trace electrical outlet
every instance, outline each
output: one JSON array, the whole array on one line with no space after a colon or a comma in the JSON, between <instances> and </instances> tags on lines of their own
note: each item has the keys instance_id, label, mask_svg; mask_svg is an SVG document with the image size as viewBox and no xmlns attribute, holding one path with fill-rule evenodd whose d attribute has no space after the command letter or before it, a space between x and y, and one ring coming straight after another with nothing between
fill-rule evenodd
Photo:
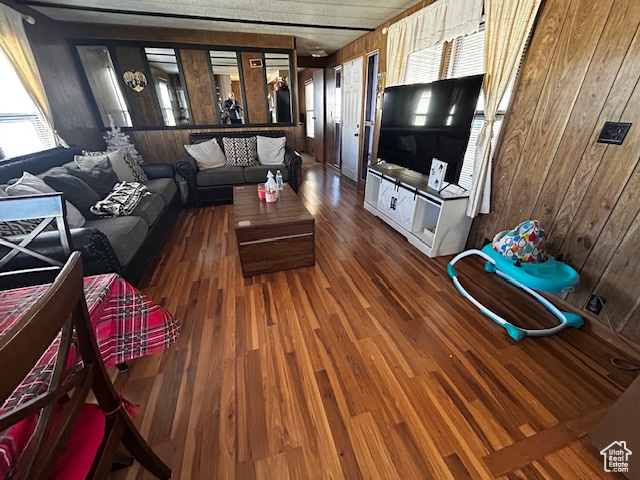
<instances>
[{"instance_id":1,"label":"electrical outlet","mask_svg":"<svg viewBox=\"0 0 640 480\"><path fill-rule=\"evenodd\" d=\"M598 143L603 143L614 144L618 145L622 144L632 124L633 123L615 122L605 122L602 130L597 140Z\"/></svg>"},{"instance_id":2,"label":"electrical outlet","mask_svg":"<svg viewBox=\"0 0 640 480\"><path fill-rule=\"evenodd\" d=\"M596 295L591 295L591 296L585 308L592 313L599 315L602 309L605 302L603 298Z\"/></svg>"}]
</instances>

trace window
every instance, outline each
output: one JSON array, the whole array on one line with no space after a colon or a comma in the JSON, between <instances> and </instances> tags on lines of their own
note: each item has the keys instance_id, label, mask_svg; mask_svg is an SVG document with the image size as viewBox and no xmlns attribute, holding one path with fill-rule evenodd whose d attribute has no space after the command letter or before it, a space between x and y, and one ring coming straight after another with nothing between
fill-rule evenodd
<instances>
[{"instance_id":1,"label":"window","mask_svg":"<svg viewBox=\"0 0 640 480\"><path fill-rule=\"evenodd\" d=\"M52 133L33 102L19 80L10 62L2 51L0 51L0 96L0 160L28 154L54 147L55 143Z\"/></svg>"},{"instance_id":2,"label":"window","mask_svg":"<svg viewBox=\"0 0 640 480\"><path fill-rule=\"evenodd\" d=\"M443 47L443 43L420 51L411 53L407 58L407 62L405 67L404 84L429 83L438 80L440 75Z\"/></svg>"},{"instance_id":3,"label":"window","mask_svg":"<svg viewBox=\"0 0 640 480\"><path fill-rule=\"evenodd\" d=\"M305 83L305 103L306 113L305 117L306 125L306 136L309 138L314 138L314 122L315 118L314 113L314 91L313 82L314 81L310 80Z\"/></svg>"},{"instance_id":4,"label":"window","mask_svg":"<svg viewBox=\"0 0 640 480\"><path fill-rule=\"evenodd\" d=\"M447 78L451 78L481 74L484 73L484 55L485 29L483 24L477 33L455 39L452 45L450 59L447 71ZM481 91L476 109L467 150L465 154L459 181L459 185L468 190L472 188L476 146L476 143L484 122L484 96ZM516 79L512 79L510 87L504 96L499 106L494 125L494 131L492 141L492 152L495 152L495 148L500 131L509 103Z\"/></svg>"}]
</instances>

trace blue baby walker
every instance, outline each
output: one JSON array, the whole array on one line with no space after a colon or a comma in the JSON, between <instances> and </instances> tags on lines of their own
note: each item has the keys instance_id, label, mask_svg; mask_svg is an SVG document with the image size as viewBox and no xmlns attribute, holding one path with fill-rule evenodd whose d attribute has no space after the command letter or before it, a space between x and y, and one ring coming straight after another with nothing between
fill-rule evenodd
<instances>
[{"instance_id":1,"label":"blue baby walker","mask_svg":"<svg viewBox=\"0 0 640 480\"><path fill-rule=\"evenodd\" d=\"M514 340L519 341L528 336L536 337L554 335L569 326L579 328L584 324L583 319L577 314L561 311L545 298L536 292L561 293L574 292L579 283L579 275L572 267L548 254L544 250L545 233L541 223L535 220L527 220L510 231L501 232L494 238L492 243L485 245L481 250L473 249L458 254L448 265L448 273L458 291L483 313L505 329ZM517 287L522 289L534 297L555 315L561 323L557 326L544 329L525 329L514 325L483 305L468 293L460 283L454 265L461 259L473 255L481 256L486 262L484 268L486 272L495 274Z\"/></svg>"}]
</instances>

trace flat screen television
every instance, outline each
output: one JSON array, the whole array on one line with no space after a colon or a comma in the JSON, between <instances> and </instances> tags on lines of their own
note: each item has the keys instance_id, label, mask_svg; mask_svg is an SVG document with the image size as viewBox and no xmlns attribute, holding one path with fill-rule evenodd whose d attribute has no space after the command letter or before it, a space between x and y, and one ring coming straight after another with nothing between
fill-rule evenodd
<instances>
[{"instance_id":1,"label":"flat screen television","mask_svg":"<svg viewBox=\"0 0 640 480\"><path fill-rule=\"evenodd\" d=\"M383 160L428 175L433 157L448 163L445 181L451 183L457 183L459 178L483 79L483 75L472 76L436 81L432 83L397 86L385 88L378 151L378 157Z\"/></svg>"}]
</instances>

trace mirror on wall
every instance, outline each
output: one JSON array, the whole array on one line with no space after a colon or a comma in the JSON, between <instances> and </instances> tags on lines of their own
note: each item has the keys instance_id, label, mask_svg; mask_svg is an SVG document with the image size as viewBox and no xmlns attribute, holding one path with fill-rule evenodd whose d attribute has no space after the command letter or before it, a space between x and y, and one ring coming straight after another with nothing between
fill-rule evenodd
<instances>
[{"instance_id":1,"label":"mirror on wall","mask_svg":"<svg viewBox=\"0 0 640 480\"><path fill-rule=\"evenodd\" d=\"M90 88L94 98L104 127L110 125L109 115L113 120L116 127L132 127L133 125L131 117L108 47L103 45L79 45L77 51L81 62Z\"/></svg>"},{"instance_id":2,"label":"mirror on wall","mask_svg":"<svg viewBox=\"0 0 640 480\"><path fill-rule=\"evenodd\" d=\"M264 62L267 86L267 91L269 110L268 119L269 123L283 123L288 124L292 123L292 103L290 83L290 55L287 53L264 53Z\"/></svg>"},{"instance_id":3,"label":"mirror on wall","mask_svg":"<svg viewBox=\"0 0 640 480\"><path fill-rule=\"evenodd\" d=\"M148 62L165 126L187 125L192 123L187 99L187 95L180 69L180 65L175 50L171 48L159 48L145 47L144 51Z\"/></svg>"},{"instance_id":4,"label":"mirror on wall","mask_svg":"<svg viewBox=\"0 0 640 480\"><path fill-rule=\"evenodd\" d=\"M214 99L218 109L219 124L241 124L246 123L246 119L245 108L243 100L243 90L242 86L237 52L233 51L215 50L210 50L209 55L213 78Z\"/></svg>"}]
</instances>

